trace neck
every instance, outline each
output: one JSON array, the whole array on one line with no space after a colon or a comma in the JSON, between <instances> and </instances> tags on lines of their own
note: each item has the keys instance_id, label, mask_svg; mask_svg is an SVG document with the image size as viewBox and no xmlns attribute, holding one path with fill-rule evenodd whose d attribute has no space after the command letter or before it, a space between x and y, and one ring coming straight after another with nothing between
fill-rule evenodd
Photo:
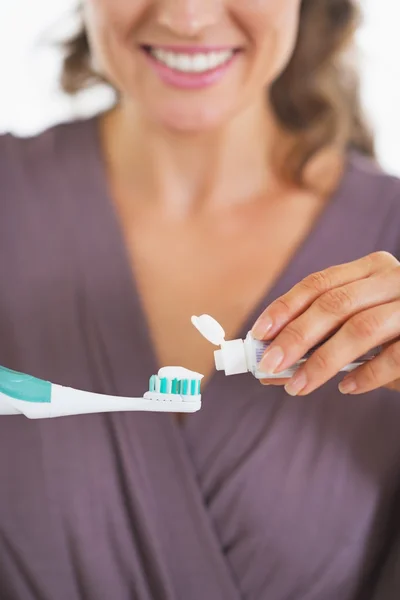
<instances>
[{"instance_id":1,"label":"neck","mask_svg":"<svg viewBox=\"0 0 400 600\"><path fill-rule=\"evenodd\" d=\"M151 203L162 205L168 211L181 214L243 203L260 196L272 183L274 178L268 157L277 134L273 119L268 110L267 101L263 100L248 108L218 130L204 133L188 134L162 129L147 121L130 107L120 105L104 116L101 122L101 133L109 172L113 185L119 190L129 191L128 197L144 202L151 198Z\"/></svg>"}]
</instances>

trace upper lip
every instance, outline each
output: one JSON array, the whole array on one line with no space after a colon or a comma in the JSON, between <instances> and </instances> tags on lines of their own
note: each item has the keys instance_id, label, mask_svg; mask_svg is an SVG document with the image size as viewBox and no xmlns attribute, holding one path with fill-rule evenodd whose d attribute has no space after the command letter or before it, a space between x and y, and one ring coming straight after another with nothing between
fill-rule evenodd
<instances>
[{"instance_id":1,"label":"upper lip","mask_svg":"<svg viewBox=\"0 0 400 600\"><path fill-rule=\"evenodd\" d=\"M205 54L213 52L236 51L240 50L238 46L228 46L194 45L178 45L148 44L143 44L142 47L146 49L154 49L177 53L192 54L204 53Z\"/></svg>"}]
</instances>

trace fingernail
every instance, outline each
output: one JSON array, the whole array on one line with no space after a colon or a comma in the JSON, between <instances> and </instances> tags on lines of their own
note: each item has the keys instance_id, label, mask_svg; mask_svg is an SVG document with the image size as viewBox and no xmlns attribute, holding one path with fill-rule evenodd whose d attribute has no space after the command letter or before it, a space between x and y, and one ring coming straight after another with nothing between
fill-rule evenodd
<instances>
[{"instance_id":1,"label":"fingernail","mask_svg":"<svg viewBox=\"0 0 400 600\"><path fill-rule=\"evenodd\" d=\"M285 391L291 396L297 396L300 392L304 390L307 385L307 378L305 372L300 372L292 377L292 378L289 382L285 387Z\"/></svg>"},{"instance_id":2,"label":"fingernail","mask_svg":"<svg viewBox=\"0 0 400 600\"><path fill-rule=\"evenodd\" d=\"M260 362L259 366L259 370L267 374L274 374L276 370L280 366L284 359L284 353L282 348L278 346L274 346L267 350L263 358Z\"/></svg>"},{"instance_id":3,"label":"fingernail","mask_svg":"<svg viewBox=\"0 0 400 600\"><path fill-rule=\"evenodd\" d=\"M263 340L272 328L273 324L272 319L266 316L264 316L257 320L253 327L251 332L254 338L258 340Z\"/></svg>"},{"instance_id":4,"label":"fingernail","mask_svg":"<svg viewBox=\"0 0 400 600\"><path fill-rule=\"evenodd\" d=\"M352 377L348 377L343 380L339 385L339 391L343 394L349 394L354 393L357 389L357 384L354 378Z\"/></svg>"},{"instance_id":5,"label":"fingernail","mask_svg":"<svg viewBox=\"0 0 400 600\"><path fill-rule=\"evenodd\" d=\"M260 380L261 385L266 386L270 386L270 383L264 380Z\"/></svg>"}]
</instances>

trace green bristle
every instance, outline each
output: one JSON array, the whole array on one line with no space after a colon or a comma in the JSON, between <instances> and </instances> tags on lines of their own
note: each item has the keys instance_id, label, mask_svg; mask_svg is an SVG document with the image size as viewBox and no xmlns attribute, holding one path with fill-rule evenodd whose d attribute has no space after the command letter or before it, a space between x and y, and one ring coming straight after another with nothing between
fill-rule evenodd
<instances>
[{"instance_id":1,"label":"green bristle","mask_svg":"<svg viewBox=\"0 0 400 600\"><path fill-rule=\"evenodd\" d=\"M200 395L201 381L199 380L194 380L184 379L180 380L176 378L175 379L161 378L161 379L156 375L152 375L149 380L149 391L152 392L167 394L194 395Z\"/></svg>"},{"instance_id":2,"label":"green bristle","mask_svg":"<svg viewBox=\"0 0 400 600\"><path fill-rule=\"evenodd\" d=\"M173 379L172 382L171 393L173 394L177 394L179 393L178 388L179 390L179 380L177 379Z\"/></svg>"}]
</instances>

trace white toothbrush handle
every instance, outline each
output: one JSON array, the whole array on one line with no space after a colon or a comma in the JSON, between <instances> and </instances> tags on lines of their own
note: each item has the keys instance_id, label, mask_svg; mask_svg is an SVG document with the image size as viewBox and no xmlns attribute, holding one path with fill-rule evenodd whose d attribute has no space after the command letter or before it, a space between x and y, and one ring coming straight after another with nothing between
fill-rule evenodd
<instances>
[{"instance_id":1,"label":"white toothbrush handle","mask_svg":"<svg viewBox=\"0 0 400 600\"><path fill-rule=\"evenodd\" d=\"M52 385L52 391L51 402L32 402L16 399L0 392L0 415L16 415L21 414L30 419L39 419L98 413L121 412L161 412L190 413L197 412L201 407L201 396L195 396L188 398L176 395L172 396L146 393L143 398L134 398L114 396L109 396L77 390L56 385Z\"/></svg>"}]
</instances>

